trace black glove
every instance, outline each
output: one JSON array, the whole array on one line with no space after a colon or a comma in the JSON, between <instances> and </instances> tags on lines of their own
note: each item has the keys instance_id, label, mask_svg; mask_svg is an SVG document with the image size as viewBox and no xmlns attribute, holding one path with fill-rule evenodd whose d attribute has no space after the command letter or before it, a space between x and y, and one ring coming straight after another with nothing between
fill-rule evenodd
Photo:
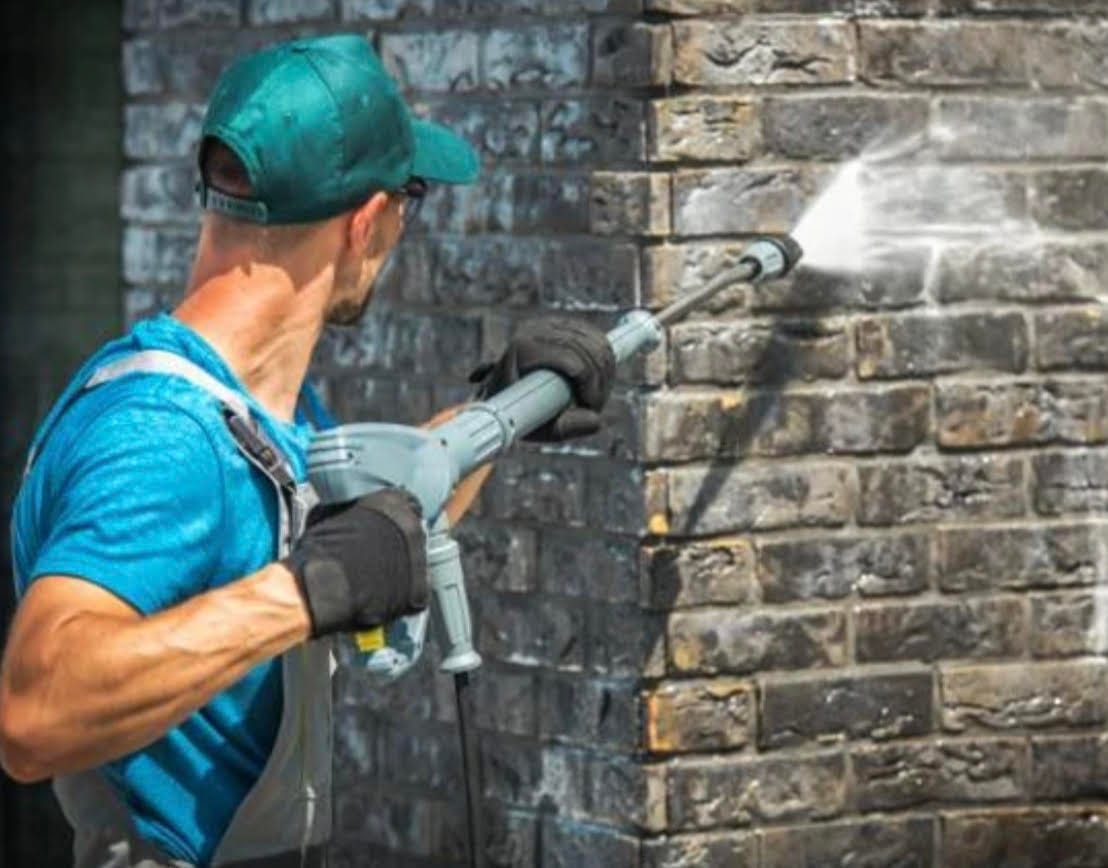
<instances>
[{"instance_id":1,"label":"black glove","mask_svg":"<svg viewBox=\"0 0 1108 868\"><path fill-rule=\"evenodd\" d=\"M605 333L587 322L553 316L524 321L499 361L483 363L470 374L470 382L479 383L477 398L489 398L538 368L556 372L568 380L576 403L522 439L537 442L558 442L595 433L602 427L600 413L610 394L615 375L616 361Z\"/></svg>"},{"instance_id":2,"label":"black glove","mask_svg":"<svg viewBox=\"0 0 1108 868\"><path fill-rule=\"evenodd\" d=\"M283 563L295 576L311 617L313 637L339 632L354 632L383 624L395 618L425 609L429 602L426 557L426 541L418 502L410 494L397 489L383 489L354 501L315 507L308 516L307 528Z\"/></svg>"}]
</instances>

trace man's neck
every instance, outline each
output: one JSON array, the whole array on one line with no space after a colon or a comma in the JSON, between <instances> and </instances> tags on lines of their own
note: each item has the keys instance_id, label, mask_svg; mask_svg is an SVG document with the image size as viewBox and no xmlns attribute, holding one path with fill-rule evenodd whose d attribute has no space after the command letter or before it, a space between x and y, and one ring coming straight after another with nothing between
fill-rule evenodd
<instances>
[{"instance_id":1,"label":"man's neck","mask_svg":"<svg viewBox=\"0 0 1108 868\"><path fill-rule=\"evenodd\" d=\"M329 272L317 275L308 286L298 287L284 270L272 266L252 264L248 267L235 267L206 275L198 266L186 297L174 312L174 316L189 326L210 343L232 369L255 399L271 414L282 420L291 421L312 354L323 328L322 298L326 298L331 276Z\"/></svg>"}]
</instances>

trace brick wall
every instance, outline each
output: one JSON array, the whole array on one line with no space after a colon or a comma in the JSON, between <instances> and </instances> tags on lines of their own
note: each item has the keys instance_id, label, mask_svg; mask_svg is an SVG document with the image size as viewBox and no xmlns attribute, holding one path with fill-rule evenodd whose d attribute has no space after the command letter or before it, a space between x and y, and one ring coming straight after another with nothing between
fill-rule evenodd
<instances>
[{"instance_id":1,"label":"brick wall","mask_svg":"<svg viewBox=\"0 0 1108 868\"><path fill-rule=\"evenodd\" d=\"M1105 271L1108 20L1096 0L644 0L446 0L135 0L125 8L124 266L128 315L138 316L178 294L194 238L190 166L204 98L218 70L235 52L291 34L352 30L369 36L421 109L459 128L483 151L487 173L476 188L437 191L372 314L359 329L328 335L315 372L343 418L414 421L465 395L464 372L502 347L514 321L541 308L571 311L606 324L628 305L660 305L721 271L750 232L788 229L840 162L889 129L928 136L956 122L968 133L942 147L943 159L995 175L1009 206L1037 220L1050 235L1043 248L950 248L932 268L865 279L803 277L758 293L736 290L715 310L672 329L667 348L626 371L601 438L561 450L522 449L502 461L475 515L462 529L483 655L483 765L495 865L591 866L1102 865L1108 848L1104 725L1108 712L1103 596L1108 478L1107 324L1097 303ZM440 865L461 858L460 780L449 682L433 675L433 654L418 674L392 690L375 689L348 669L338 676L336 856L340 865Z\"/></svg>"}]
</instances>

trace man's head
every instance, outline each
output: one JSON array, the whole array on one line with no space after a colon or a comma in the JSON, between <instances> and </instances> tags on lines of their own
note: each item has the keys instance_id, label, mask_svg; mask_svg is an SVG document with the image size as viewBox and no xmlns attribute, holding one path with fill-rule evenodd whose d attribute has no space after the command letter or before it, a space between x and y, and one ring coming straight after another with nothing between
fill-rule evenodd
<instances>
[{"instance_id":1,"label":"man's head","mask_svg":"<svg viewBox=\"0 0 1108 868\"><path fill-rule=\"evenodd\" d=\"M210 247L284 259L294 254L314 267L332 268L334 289L326 310L328 321L349 323L363 312L374 279L403 233L405 212L410 218L428 182L469 183L476 178L479 163L471 147L444 127L413 117L368 43L361 36L344 35L289 42L243 57L223 72L212 95L204 123L200 155L200 202L207 211L203 237Z\"/></svg>"}]
</instances>

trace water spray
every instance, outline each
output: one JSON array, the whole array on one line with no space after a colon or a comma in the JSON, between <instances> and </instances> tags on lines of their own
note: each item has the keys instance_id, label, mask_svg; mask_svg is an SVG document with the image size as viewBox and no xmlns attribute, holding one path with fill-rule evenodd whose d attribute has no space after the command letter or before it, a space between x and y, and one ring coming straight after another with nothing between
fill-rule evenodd
<instances>
[{"instance_id":1,"label":"water spray","mask_svg":"<svg viewBox=\"0 0 1108 868\"><path fill-rule=\"evenodd\" d=\"M978 165L956 165L939 161L927 149L934 143L921 136L910 136L898 140L877 142L838 168L827 185L800 217L792 233L804 249L804 268L834 275L856 275L894 272L919 268L921 248L930 251L930 272L943 248L954 245L1022 247L1033 251L1042 241L1041 228L1012 202L1012 188L1006 175ZM940 144L957 137L958 130L942 129Z\"/></svg>"}]
</instances>

